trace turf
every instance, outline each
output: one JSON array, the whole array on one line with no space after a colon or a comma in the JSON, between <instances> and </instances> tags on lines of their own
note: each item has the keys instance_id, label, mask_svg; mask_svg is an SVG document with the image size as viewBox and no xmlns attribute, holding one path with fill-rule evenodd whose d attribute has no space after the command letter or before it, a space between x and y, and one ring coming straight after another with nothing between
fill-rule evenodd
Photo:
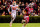
<instances>
[{"instance_id":1,"label":"turf","mask_svg":"<svg viewBox=\"0 0 40 27\"><path fill-rule=\"evenodd\" d=\"M29 23L24 27L40 27L40 23ZM12 27L22 27L23 24L19 23L14 23L13 22ZM0 27L10 27L9 24L10 23L0 23Z\"/></svg>"}]
</instances>

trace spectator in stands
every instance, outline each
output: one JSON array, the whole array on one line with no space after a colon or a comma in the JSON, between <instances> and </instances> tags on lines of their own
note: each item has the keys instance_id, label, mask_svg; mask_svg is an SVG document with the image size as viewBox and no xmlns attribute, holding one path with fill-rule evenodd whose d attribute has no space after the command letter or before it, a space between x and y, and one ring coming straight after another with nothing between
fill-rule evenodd
<instances>
[{"instance_id":1,"label":"spectator in stands","mask_svg":"<svg viewBox=\"0 0 40 27\"><path fill-rule=\"evenodd\" d=\"M19 7L18 9L18 15L22 14L21 13L21 9Z\"/></svg>"},{"instance_id":2,"label":"spectator in stands","mask_svg":"<svg viewBox=\"0 0 40 27\"><path fill-rule=\"evenodd\" d=\"M0 1L0 6L1 4L1 0Z\"/></svg>"},{"instance_id":3,"label":"spectator in stands","mask_svg":"<svg viewBox=\"0 0 40 27\"><path fill-rule=\"evenodd\" d=\"M38 5L39 4L38 0L36 0L36 4Z\"/></svg>"},{"instance_id":4,"label":"spectator in stands","mask_svg":"<svg viewBox=\"0 0 40 27\"><path fill-rule=\"evenodd\" d=\"M5 16L5 11L3 11L2 16Z\"/></svg>"},{"instance_id":5,"label":"spectator in stands","mask_svg":"<svg viewBox=\"0 0 40 27\"><path fill-rule=\"evenodd\" d=\"M26 9L24 8L26 7L23 1L22 4L22 8Z\"/></svg>"},{"instance_id":6,"label":"spectator in stands","mask_svg":"<svg viewBox=\"0 0 40 27\"><path fill-rule=\"evenodd\" d=\"M29 0L29 3L33 2L31 1L33 0Z\"/></svg>"},{"instance_id":7,"label":"spectator in stands","mask_svg":"<svg viewBox=\"0 0 40 27\"><path fill-rule=\"evenodd\" d=\"M21 2L19 2L19 6L21 6Z\"/></svg>"},{"instance_id":8,"label":"spectator in stands","mask_svg":"<svg viewBox=\"0 0 40 27\"><path fill-rule=\"evenodd\" d=\"M39 15L40 12L40 8L39 8L40 7L40 3L37 0L29 0L29 1L28 0L24 0L22 1L22 0L20 0L21 2L18 3L18 5L20 9L19 8L18 15L22 15L22 11L23 11L23 9L26 9L27 8L27 10L30 9L31 12L32 12L33 16L36 16L38 14ZM5 15L8 15L9 13L8 13L8 9L10 7L12 1L11 0L7 0L5 1L5 0L0 0L0 14L2 14L2 13L7 13ZM32 6L32 8L29 7ZM27 1L25 2L25 1ZM25 3L27 3L25 4ZM33 13L33 12L35 12ZM34 14L36 14L34 15ZM11 1L11 2L10 2ZM3 2L3 3L2 2ZM2 5L1 5L2 4ZM32 10L33 10L33 11ZM21 13L21 14L20 14Z\"/></svg>"},{"instance_id":9,"label":"spectator in stands","mask_svg":"<svg viewBox=\"0 0 40 27\"><path fill-rule=\"evenodd\" d=\"M3 6L3 11L5 11L5 6Z\"/></svg>"},{"instance_id":10,"label":"spectator in stands","mask_svg":"<svg viewBox=\"0 0 40 27\"><path fill-rule=\"evenodd\" d=\"M6 0L4 4L7 5L7 1Z\"/></svg>"},{"instance_id":11,"label":"spectator in stands","mask_svg":"<svg viewBox=\"0 0 40 27\"><path fill-rule=\"evenodd\" d=\"M1 5L1 8L3 8L3 5Z\"/></svg>"},{"instance_id":12,"label":"spectator in stands","mask_svg":"<svg viewBox=\"0 0 40 27\"><path fill-rule=\"evenodd\" d=\"M25 5L26 6L30 7L29 6L28 2L27 1Z\"/></svg>"},{"instance_id":13,"label":"spectator in stands","mask_svg":"<svg viewBox=\"0 0 40 27\"><path fill-rule=\"evenodd\" d=\"M3 8L1 8L1 16L3 12Z\"/></svg>"},{"instance_id":14,"label":"spectator in stands","mask_svg":"<svg viewBox=\"0 0 40 27\"><path fill-rule=\"evenodd\" d=\"M38 8L36 2L35 2L34 6L34 10L37 12L38 12Z\"/></svg>"},{"instance_id":15,"label":"spectator in stands","mask_svg":"<svg viewBox=\"0 0 40 27\"><path fill-rule=\"evenodd\" d=\"M9 15L8 8L7 6L5 10L5 15Z\"/></svg>"},{"instance_id":16,"label":"spectator in stands","mask_svg":"<svg viewBox=\"0 0 40 27\"><path fill-rule=\"evenodd\" d=\"M38 16L37 12L35 10L34 14L35 12L35 16Z\"/></svg>"},{"instance_id":17,"label":"spectator in stands","mask_svg":"<svg viewBox=\"0 0 40 27\"><path fill-rule=\"evenodd\" d=\"M37 7L36 1L34 5L35 7L36 12L38 10Z\"/></svg>"},{"instance_id":18,"label":"spectator in stands","mask_svg":"<svg viewBox=\"0 0 40 27\"><path fill-rule=\"evenodd\" d=\"M33 15L33 7L34 6L30 5L29 10L29 15L30 13L32 17Z\"/></svg>"},{"instance_id":19,"label":"spectator in stands","mask_svg":"<svg viewBox=\"0 0 40 27\"><path fill-rule=\"evenodd\" d=\"M0 7L0 16L1 14L1 5Z\"/></svg>"},{"instance_id":20,"label":"spectator in stands","mask_svg":"<svg viewBox=\"0 0 40 27\"><path fill-rule=\"evenodd\" d=\"M40 6L38 10L38 14L40 17Z\"/></svg>"},{"instance_id":21,"label":"spectator in stands","mask_svg":"<svg viewBox=\"0 0 40 27\"><path fill-rule=\"evenodd\" d=\"M36 3L32 2L32 6L34 6L34 4Z\"/></svg>"}]
</instances>

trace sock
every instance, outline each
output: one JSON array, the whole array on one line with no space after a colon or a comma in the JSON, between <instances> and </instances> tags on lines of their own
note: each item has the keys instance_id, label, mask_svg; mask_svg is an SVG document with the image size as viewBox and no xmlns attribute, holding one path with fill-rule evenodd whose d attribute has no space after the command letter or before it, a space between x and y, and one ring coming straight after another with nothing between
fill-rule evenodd
<instances>
[{"instance_id":1,"label":"sock","mask_svg":"<svg viewBox=\"0 0 40 27\"><path fill-rule=\"evenodd\" d=\"M12 27L12 21L11 19L10 26L11 27Z\"/></svg>"},{"instance_id":2,"label":"sock","mask_svg":"<svg viewBox=\"0 0 40 27\"><path fill-rule=\"evenodd\" d=\"M21 26L24 27L24 26L25 25Z\"/></svg>"},{"instance_id":3,"label":"sock","mask_svg":"<svg viewBox=\"0 0 40 27\"><path fill-rule=\"evenodd\" d=\"M14 20L15 19L11 20L10 25L10 27L12 27L12 24Z\"/></svg>"}]
</instances>

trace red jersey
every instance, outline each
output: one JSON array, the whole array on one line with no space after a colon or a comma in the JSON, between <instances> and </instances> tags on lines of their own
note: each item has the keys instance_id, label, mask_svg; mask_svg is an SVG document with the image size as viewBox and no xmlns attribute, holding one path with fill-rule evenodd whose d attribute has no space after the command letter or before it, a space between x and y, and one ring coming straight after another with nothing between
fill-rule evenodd
<instances>
[{"instance_id":1,"label":"red jersey","mask_svg":"<svg viewBox=\"0 0 40 27\"><path fill-rule=\"evenodd\" d=\"M26 16L29 16L28 10L29 12L29 7L24 8L26 9L26 14L27 12Z\"/></svg>"},{"instance_id":2,"label":"red jersey","mask_svg":"<svg viewBox=\"0 0 40 27\"><path fill-rule=\"evenodd\" d=\"M30 14L33 10L33 8L29 8L28 14L29 13Z\"/></svg>"}]
</instances>

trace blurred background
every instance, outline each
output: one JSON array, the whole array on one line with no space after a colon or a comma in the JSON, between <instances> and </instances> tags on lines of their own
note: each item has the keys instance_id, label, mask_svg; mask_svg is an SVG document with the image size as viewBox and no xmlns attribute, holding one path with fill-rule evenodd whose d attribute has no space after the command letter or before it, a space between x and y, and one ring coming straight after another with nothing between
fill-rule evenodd
<instances>
[{"instance_id":1,"label":"blurred background","mask_svg":"<svg viewBox=\"0 0 40 27\"><path fill-rule=\"evenodd\" d=\"M40 0L14 0L18 3L16 4L19 5L19 9L18 10L20 11L17 11L17 15L23 15L22 10L26 8L27 6L30 7L32 8L30 8L32 12L29 14L32 16L40 16ZM10 15L10 12L9 14L8 9L12 3L13 0L0 0L0 15Z\"/></svg>"},{"instance_id":2,"label":"blurred background","mask_svg":"<svg viewBox=\"0 0 40 27\"><path fill-rule=\"evenodd\" d=\"M40 22L40 0L15 0L16 1L16 3L19 7L17 11L17 18L15 22L20 21L20 23L23 17L23 12L22 11L23 11L23 9L25 9L26 7L30 7L26 9L30 9L30 11L28 13L30 17L30 22ZM8 9L12 3L13 0L0 0L0 24L1 22L7 22L7 21L10 22L10 19L11 17L10 17L11 13L8 12ZM20 20L17 20L18 19L20 18ZM30 12L30 11L32 11ZM10 10L11 11L11 10ZM21 17L20 17L21 16Z\"/></svg>"}]
</instances>

